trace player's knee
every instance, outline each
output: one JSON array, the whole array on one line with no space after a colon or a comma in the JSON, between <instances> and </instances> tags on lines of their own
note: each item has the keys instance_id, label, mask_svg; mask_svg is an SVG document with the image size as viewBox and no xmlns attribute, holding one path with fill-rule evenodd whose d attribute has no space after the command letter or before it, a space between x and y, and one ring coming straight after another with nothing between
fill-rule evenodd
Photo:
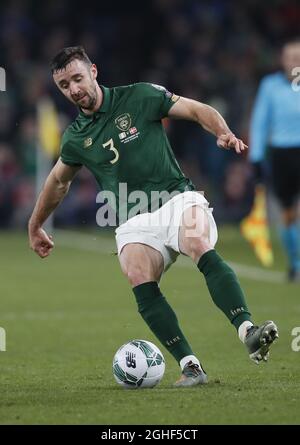
<instances>
[{"instance_id":1,"label":"player's knee","mask_svg":"<svg viewBox=\"0 0 300 445\"><path fill-rule=\"evenodd\" d=\"M186 239L186 253L191 257L194 262L197 262L200 257L205 253L213 248L210 242L209 237L205 234L200 235L195 234L195 236L190 237Z\"/></svg>"},{"instance_id":2,"label":"player's knee","mask_svg":"<svg viewBox=\"0 0 300 445\"><path fill-rule=\"evenodd\" d=\"M180 233L180 243L181 251L191 257L196 263L200 257L209 250L210 250L214 247L211 244L209 235L210 231L210 227L208 217L204 209L199 206L194 206L187 209L184 214L182 220L183 226Z\"/></svg>"},{"instance_id":3,"label":"player's knee","mask_svg":"<svg viewBox=\"0 0 300 445\"><path fill-rule=\"evenodd\" d=\"M139 266L132 266L127 269L126 274L128 280L132 287L135 287L141 284L151 281L153 281L153 277L151 277L149 272Z\"/></svg>"}]
</instances>

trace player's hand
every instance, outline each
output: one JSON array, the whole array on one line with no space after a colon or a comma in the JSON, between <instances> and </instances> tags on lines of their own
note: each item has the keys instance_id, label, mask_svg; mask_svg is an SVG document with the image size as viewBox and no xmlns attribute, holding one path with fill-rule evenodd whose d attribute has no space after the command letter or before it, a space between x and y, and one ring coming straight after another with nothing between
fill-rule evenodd
<instances>
[{"instance_id":1,"label":"player's hand","mask_svg":"<svg viewBox=\"0 0 300 445\"><path fill-rule=\"evenodd\" d=\"M47 234L42 228L34 229L29 228L29 240L30 248L35 252L42 258L45 258L50 255L51 252L54 246L51 235L48 236Z\"/></svg>"},{"instance_id":2,"label":"player's hand","mask_svg":"<svg viewBox=\"0 0 300 445\"><path fill-rule=\"evenodd\" d=\"M237 138L233 133L227 133L225 134L221 134L217 139L217 144L220 148L229 149L234 148L235 152L239 154L243 152L243 151L249 147L245 144L244 144L242 140Z\"/></svg>"}]
</instances>

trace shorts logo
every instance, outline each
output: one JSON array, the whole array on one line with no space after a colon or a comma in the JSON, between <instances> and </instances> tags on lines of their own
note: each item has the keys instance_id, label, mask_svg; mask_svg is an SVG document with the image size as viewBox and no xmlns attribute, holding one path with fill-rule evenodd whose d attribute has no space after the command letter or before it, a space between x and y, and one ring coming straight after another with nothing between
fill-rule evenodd
<instances>
[{"instance_id":1,"label":"shorts logo","mask_svg":"<svg viewBox=\"0 0 300 445\"><path fill-rule=\"evenodd\" d=\"M118 129L124 132L125 131L127 131L131 126L131 118L129 113L125 113L119 116L115 119L115 123Z\"/></svg>"}]
</instances>

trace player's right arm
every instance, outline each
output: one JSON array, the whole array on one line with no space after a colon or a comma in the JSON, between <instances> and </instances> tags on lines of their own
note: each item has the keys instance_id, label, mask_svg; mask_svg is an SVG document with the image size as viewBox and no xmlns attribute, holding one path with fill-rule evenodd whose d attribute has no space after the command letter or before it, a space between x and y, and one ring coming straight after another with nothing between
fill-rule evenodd
<instances>
[{"instance_id":1,"label":"player's right arm","mask_svg":"<svg viewBox=\"0 0 300 445\"><path fill-rule=\"evenodd\" d=\"M71 183L75 175L80 168L79 166L71 166L65 164L59 159L51 171L47 179L39 196L28 224L28 230L30 247L42 258L47 257L50 253L54 246L51 235L49 237L47 234L42 228L42 226L47 219L60 203L68 191Z\"/></svg>"}]
</instances>

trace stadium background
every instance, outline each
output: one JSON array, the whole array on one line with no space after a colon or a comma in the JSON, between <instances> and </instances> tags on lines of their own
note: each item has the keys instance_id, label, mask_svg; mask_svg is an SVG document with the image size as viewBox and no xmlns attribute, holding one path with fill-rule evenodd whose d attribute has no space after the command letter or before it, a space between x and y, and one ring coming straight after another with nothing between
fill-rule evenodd
<instances>
[{"instance_id":1,"label":"stadium background","mask_svg":"<svg viewBox=\"0 0 300 445\"><path fill-rule=\"evenodd\" d=\"M49 72L49 61L61 47L82 44L98 67L100 83L110 86L146 81L163 85L177 94L197 99L215 106L224 116L234 132L247 142L251 105L261 76L278 68L278 49L283 40L297 32L300 15L300 9L296 1L225 1L167 0L116 2L90 2L86 9L80 2L68 1L43 3L31 0L14 0L0 3L1 65L6 69L7 91L0 94L0 227L25 227L35 198L36 147L37 133L36 106L46 94L54 98L59 114L62 131L76 115L78 110L57 91ZM192 123L182 122L166 122L171 143L186 175L190 176L199 190L205 190L215 210L217 222L238 222L249 209L252 196L250 187L251 173L246 160L232 153L216 149L215 138ZM95 202L96 184L86 170L82 170L63 206L56 212L55 221L58 226L95 225Z\"/></svg>"},{"instance_id":2,"label":"stadium background","mask_svg":"<svg viewBox=\"0 0 300 445\"><path fill-rule=\"evenodd\" d=\"M0 228L0 293L1 299L0 326L6 330L6 352L0 352L0 424L212 424L300 424L299 349L292 349L293 329L299 325L299 285L285 283L286 262L275 232L273 236L275 263L269 270L262 269L246 241L240 235L238 223L250 208L253 193L251 172L245 157L217 148L213 137L194 124L183 122L166 122L167 130L177 157L185 173L191 177L199 190L205 190L220 227L218 250L231 264L237 272L252 311L258 324L269 318L279 323L280 339L272 352L270 363L258 368L252 364L232 329L212 304L204 283L187 259L181 258L162 279L162 288L178 315L182 326L209 374L210 386L182 392L171 387L179 373L177 365L165 350L166 374L158 389L141 392L123 392L113 381L111 366L112 357L121 344L133 338L143 338L158 343L139 316L129 288L120 271L117 258L109 253L115 249L111 234L98 228L95 221L97 188L94 180L86 170L80 171L66 199L55 214L55 252L43 262L29 250L26 232L27 221L35 202L38 134L37 106L45 96L50 96L57 106L62 131L76 115L76 110L56 89L49 72L49 60L63 46L82 44L99 69L99 82L109 86L145 81L161 84L178 94L198 99L214 106L224 115L233 131L247 142L252 102L261 76L278 68L278 50L282 41L298 33L300 18L300 6L296 0L242 1L162 0L115 2L96 2L12 0L0 3L0 66L6 69L6 92L0 92Z\"/></svg>"}]
</instances>

